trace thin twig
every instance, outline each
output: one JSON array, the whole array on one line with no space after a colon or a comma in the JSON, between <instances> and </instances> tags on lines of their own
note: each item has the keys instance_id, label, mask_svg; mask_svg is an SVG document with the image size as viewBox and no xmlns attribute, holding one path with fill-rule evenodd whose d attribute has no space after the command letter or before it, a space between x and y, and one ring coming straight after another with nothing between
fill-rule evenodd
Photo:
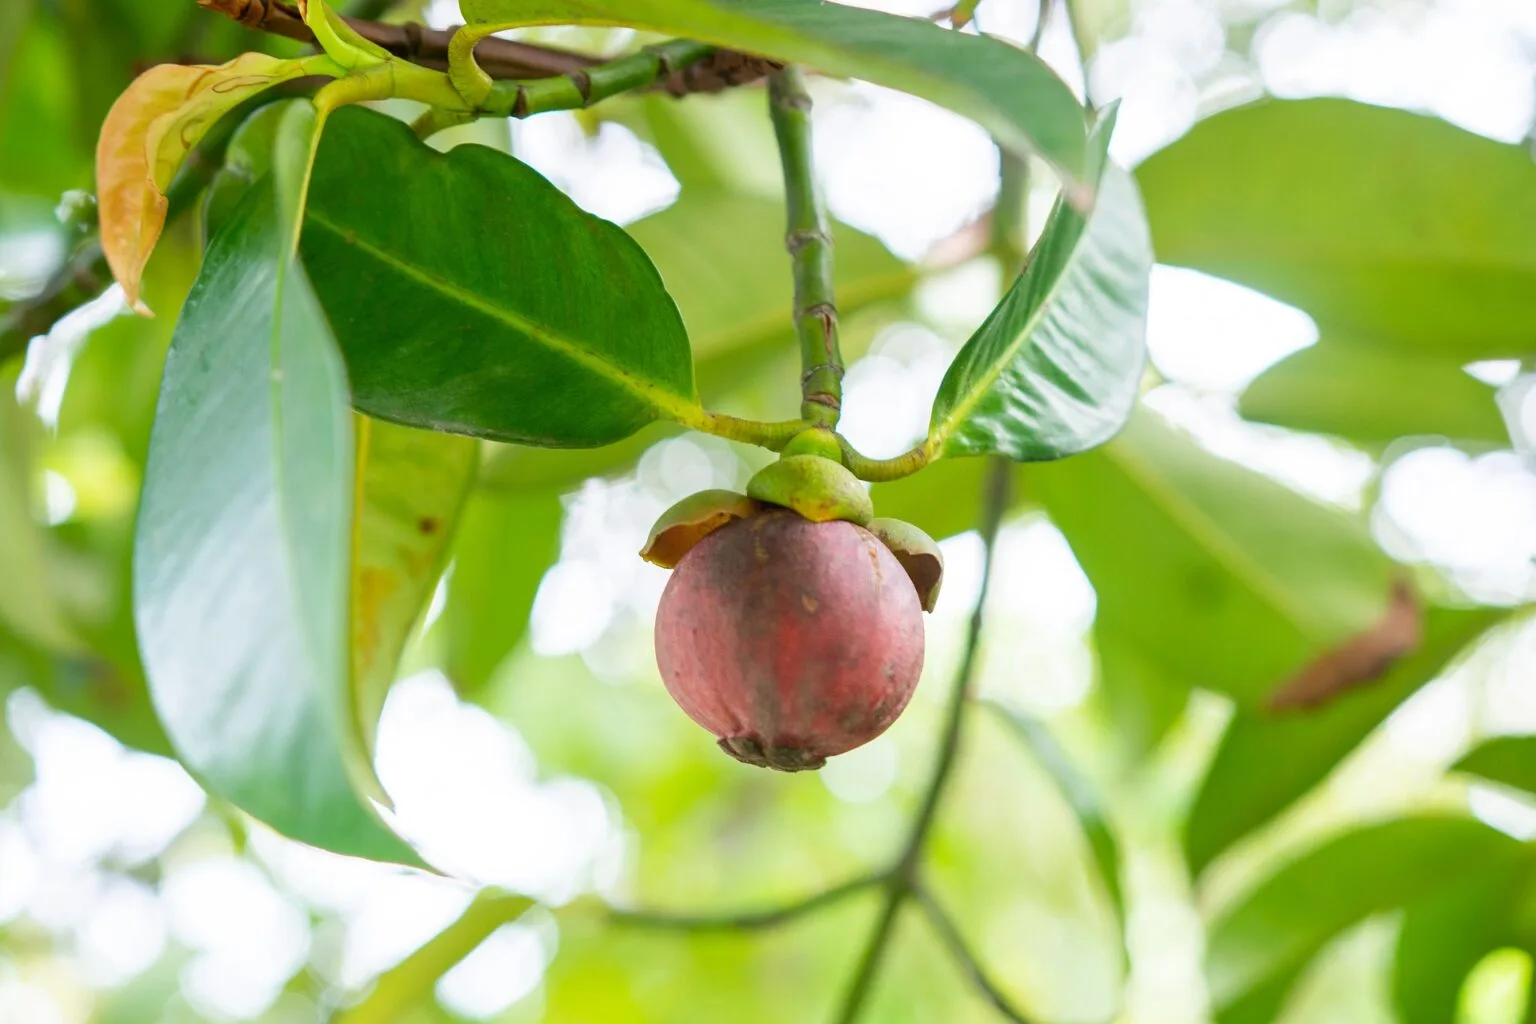
<instances>
[{"instance_id":1,"label":"thin twig","mask_svg":"<svg viewBox=\"0 0 1536 1024\"><path fill-rule=\"evenodd\" d=\"M787 220L785 243L792 260L794 287L793 315L802 354L802 419L831 430L839 420L843 366L838 337L838 321L833 282L833 246L826 209L815 176L811 132L811 100L799 67L786 67L769 78L769 108L778 144L785 185Z\"/></svg>"},{"instance_id":2,"label":"thin twig","mask_svg":"<svg viewBox=\"0 0 1536 1024\"><path fill-rule=\"evenodd\" d=\"M476 64L494 80L526 80L580 75L583 71L605 62L603 58L550 46L492 37L480 41L475 50ZM779 66L777 62L731 50L715 50L706 60L662 78L654 87L674 95L718 91L759 80ZM460 25L437 30L417 23L394 24L359 18L346 18L347 23L366 39L395 56L435 70L446 70L450 43ZM247 27L313 45L316 39L293 5L282 0L196 0L202 6L236 20Z\"/></svg>"},{"instance_id":3,"label":"thin twig","mask_svg":"<svg viewBox=\"0 0 1536 1024\"><path fill-rule=\"evenodd\" d=\"M932 892L922 885L913 887L913 898L922 908L942 943L973 984L1004 1018L1017 1024L1034 1024L1031 1020L1011 1004L1005 994L997 987L965 940L953 919L949 916Z\"/></svg>"},{"instance_id":4,"label":"thin twig","mask_svg":"<svg viewBox=\"0 0 1536 1024\"><path fill-rule=\"evenodd\" d=\"M966 707L973 695L975 672L987 598L993 573L996 536L1009 499L1013 467L1005 460L997 457L989 467L979 530L985 551L981 585L969 625L966 642L949 702L939 752L921 805L911 827L908 839L888 881L886 902L850 982L837 1020L842 1024L855 1022L866 1000L890 940L901 905L914 888L921 856L959 752Z\"/></svg>"},{"instance_id":5,"label":"thin twig","mask_svg":"<svg viewBox=\"0 0 1536 1024\"><path fill-rule=\"evenodd\" d=\"M694 915L617 909L610 911L609 918L617 924L673 930L708 931L713 930L761 930L775 927L839 902L854 894L883 884L887 878L885 871L859 877L794 903L768 910L708 915Z\"/></svg>"}]
</instances>

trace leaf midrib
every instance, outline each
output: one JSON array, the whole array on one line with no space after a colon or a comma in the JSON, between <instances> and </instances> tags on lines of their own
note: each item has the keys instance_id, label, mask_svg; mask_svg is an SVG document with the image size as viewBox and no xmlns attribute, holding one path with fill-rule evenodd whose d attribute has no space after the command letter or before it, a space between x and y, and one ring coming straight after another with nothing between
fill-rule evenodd
<instances>
[{"instance_id":1,"label":"leaf midrib","mask_svg":"<svg viewBox=\"0 0 1536 1024\"><path fill-rule=\"evenodd\" d=\"M1298 601L1289 596L1285 585L1274 573L1249 556L1242 546L1231 539L1212 517L1146 466L1119 443L1111 442L1100 449L1107 458L1121 469L1125 476L1204 550L1208 551L1229 573L1264 601L1273 611L1292 624L1309 643L1320 646L1330 641L1316 629Z\"/></svg>"},{"instance_id":2,"label":"leaf midrib","mask_svg":"<svg viewBox=\"0 0 1536 1024\"><path fill-rule=\"evenodd\" d=\"M1017 334L1016 339L1005 346L1004 350L983 373L982 378L969 392L969 397L957 402L941 422L940 426L932 431L929 442L940 453L955 431L959 429L992 388L1007 367L1015 361L1024 350L1034 345L1036 329L1045 318L1070 271L1079 258L1091 224L1085 222L1080 242L1063 262L1053 282ZM1051 219L1066 206L1059 197ZM1028 266L1015 280L1013 287L1029 272Z\"/></svg>"},{"instance_id":3,"label":"leaf midrib","mask_svg":"<svg viewBox=\"0 0 1536 1024\"><path fill-rule=\"evenodd\" d=\"M674 420L687 421L696 417L698 404L655 383L645 381L594 355L580 344L544 326L488 301L435 274L411 265L377 243L363 237L353 229L343 228L311 208L307 213L307 219L400 274L430 288L451 301L458 303L516 330L551 351L592 372Z\"/></svg>"}]
</instances>

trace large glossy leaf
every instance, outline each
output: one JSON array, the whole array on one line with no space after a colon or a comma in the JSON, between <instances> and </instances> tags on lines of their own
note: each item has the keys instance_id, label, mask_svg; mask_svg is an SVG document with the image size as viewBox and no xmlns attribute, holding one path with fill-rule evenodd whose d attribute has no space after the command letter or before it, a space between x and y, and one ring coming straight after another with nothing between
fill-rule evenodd
<instances>
[{"instance_id":1,"label":"large glossy leaf","mask_svg":"<svg viewBox=\"0 0 1536 1024\"><path fill-rule=\"evenodd\" d=\"M524 636L540 581L557 556L564 511L560 488L547 486L503 492L483 490L470 497L453 551L454 566L440 628L445 638L446 671L460 693L468 698L478 697L500 663Z\"/></svg>"},{"instance_id":2,"label":"large glossy leaf","mask_svg":"<svg viewBox=\"0 0 1536 1024\"><path fill-rule=\"evenodd\" d=\"M672 206L626 227L652 259L683 317L695 354L698 388L708 403L739 404L743 391L774 393L768 401L749 401L753 415L773 416L783 400L792 416L798 409L793 325L789 313L792 288L783 238L783 206L755 196L701 191L686 194ZM481 478L486 485L499 491L549 486L573 487L587 476L623 471L668 428L659 424L612 446L589 452L552 452L524 446L496 447ZM917 271L894 257L876 239L834 222L833 231L837 252L834 280L840 314L845 322L863 311L905 297L917 281ZM778 378L769 378L767 365L787 358L790 362ZM857 354L857 339L849 338L843 349L850 356Z\"/></svg>"},{"instance_id":3,"label":"large glossy leaf","mask_svg":"<svg viewBox=\"0 0 1536 1024\"><path fill-rule=\"evenodd\" d=\"M1374 449L1405 436L1438 436L1458 441L1508 445L1509 436L1495 400L1495 389L1465 373L1454 359L1359 347L1326 337L1321 343L1288 356L1256 378L1242 394L1239 409L1245 417L1294 429L1332 434Z\"/></svg>"},{"instance_id":4,"label":"large glossy leaf","mask_svg":"<svg viewBox=\"0 0 1536 1024\"><path fill-rule=\"evenodd\" d=\"M1536 795L1536 736L1504 736L1485 741L1457 761L1452 769Z\"/></svg>"},{"instance_id":5,"label":"large glossy leaf","mask_svg":"<svg viewBox=\"0 0 1536 1024\"><path fill-rule=\"evenodd\" d=\"M1101 120L1090 143L1103 174L1098 202L1086 219L1064 203L1058 203L1023 273L956 357L941 384L933 406L929 440L945 456L1000 454L1022 461L1056 460L1101 444L1121 428L1135 400L1144 367L1147 293L1153 259L1145 219L1133 179L1118 168L1104 165L1114 118L1112 111Z\"/></svg>"},{"instance_id":6,"label":"large glossy leaf","mask_svg":"<svg viewBox=\"0 0 1536 1024\"><path fill-rule=\"evenodd\" d=\"M371 111L348 107L331 119L315 173L302 247L328 317L345 354L355 406L369 415L409 425L553 447L589 447L618 441L659 417L686 418L696 407L687 337L680 316L645 253L618 228L584 212L530 167L489 148L467 144L441 154L417 141L405 124Z\"/></svg>"},{"instance_id":7,"label":"large glossy leaf","mask_svg":"<svg viewBox=\"0 0 1536 1024\"><path fill-rule=\"evenodd\" d=\"M1218 1013L1256 988L1305 964L1333 937L1372 914L1404 906L1460 879L1490 871L1523 855L1522 844L1472 819L1427 816L1392 821L1343 834L1281 868L1212 925L1207 946L1207 974L1213 1007Z\"/></svg>"},{"instance_id":8,"label":"large glossy leaf","mask_svg":"<svg viewBox=\"0 0 1536 1024\"><path fill-rule=\"evenodd\" d=\"M1461 991L1468 974L1489 952L1521 941L1519 918L1530 910L1532 867L1529 857L1499 864L1491 870L1476 872L1436 891L1408 907L1403 914L1396 951L1392 981L1393 1000L1400 1024L1440 1024L1456 1020Z\"/></svg>"},{"instance_id":9,"label":"large glossy leaf","mask_svg":"<svg viewBox=\"0 0 1536 1024\"><path fill-rule=\"evenodd\" d=\"M1186 825L1186 851L1192 870L1197 872L1238 839L1269 820L1316 785L1405 699L1438 675L1467 645L1510 614L1504 609L1460 609L1432 607L1426 612L1420 649L1398 661L1381 678L1345 693L1321 707L1286 714L1242 709L1235 714L1207 771Z\"/></svg>"},{"instance_id":10,"label":"large glossy leaf","mask_svg":"<svg viewBox=\"0 0 1536 1024\"><path fill-rule=\"evenodd\" d=\"M859 78L920 96L974 119L1012 150L1037 152L1063 175L1082 207L1090 201L1096 177L1085 147L1086 115L1064 83L1039 59L1003 41L947 31L931 23L813 0L462 0L460 7L469 22L480 25L617 24L694 39L807 65L831 74Z\"/></svg>"},{"instance_id":11,"label":"large glossy leaf","mask_svg":"<svg viewBox=\"0 0 1536 1024\"><path fill-rule=\"evenodd\" d=\"M368 769L355 761L347 699L348 569L354 490L353 434L344 369L324 316L292 251L306 159L316 126L312 107L295 104L279 135L271 187L255 188L211 246L172 340L152 437L135 549L134 612L155 705L184 763L214 792L291 837L339 852L386 859L414 859L353 788Z\"/></svg>"},{"instance_id":12,"label":"large glossy leaf","mask_svg":"<svg viewBox=\"0 0 1536 1024\"><path fill-rule=\"evenodd\" d=\"M1099 449L1070 460L1028 467L1028 485L1068 540L1097 592L1099 626L1119 634L1148 662L1183 683L1227 693L1245 707L1260 707L1274 691L1321 655L1377 623L1386 609L1396 570L1353 516L1317 503L1263 475L1211 454L1149 409L1140 408L1120 436Z\"/></svg>"},{"instance_id":13,"label":"large glossy leaf","mask_svg":"<svg viewBox=\"0 0 1536 1024\"><path fill-rule=\"evenodd\" d=\"M351 618L352 702L357 734L364 740L360 761L371 766L375 729L405 643L434 591L478 465L479 443L470 438L414 429L358 416L356 422L356 503L353 523L351 577Z\"/></svg>"},{"instance_id":14,"label":"large glossy leaf","mask_svg":"<svg viewBox=\"0 0 1536 1024\"><path fill-rule=\"evenodd\" d=\"M1316 318L1326 334L1336 330L1357 343L1446 355L1462 362L1527 354L1534 348L1527 325L1536 321L1536 237L1525 227L1536 219L1536 166L1524 146L1497 143L1430 117L1338 99L1268 100L1216 114L1137 169L1160 260L1229 278L1298 306Z\"/></svg>"}]
</instances>

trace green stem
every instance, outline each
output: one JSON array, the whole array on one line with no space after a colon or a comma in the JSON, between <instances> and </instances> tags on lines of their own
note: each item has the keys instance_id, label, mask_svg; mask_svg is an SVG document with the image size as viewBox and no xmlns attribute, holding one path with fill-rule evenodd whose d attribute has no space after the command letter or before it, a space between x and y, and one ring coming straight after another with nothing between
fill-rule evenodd
<instances>
[{"instance_id":1,"label":"green stem","mask_svg":"<svg viewBox=\"0 0 1536 1024\"><path fill-rule=\"evenodd\" d=\"M732 929L739 930L760 930L775 927L839 902L854 894L882 884L887 880L884 872L859 877L792 904L770 910L716 915L688 915L660 912L611 910L608 917L617 924L671 930L703 931Z\"/></svg>"},{"instance_id":2,"label":"green stem","mask_svg":"<svg viewBox=\"0 0 1536 1024\"><path fill-rule=\"evenodd\" d=\"M812 150L811 101L800 70L790 65L771 75L769 81L769 106L780 153L785 186L787 217L786 246L792 258L794 285L794 317L802 358L802 418L815 425L835 429L840 415L841 383L844 369L838 341L838 325L833 283L833 244L824 205L816 183Z\"/></svg>"},{"instance_id":3,"label":"green stem","mask_svg":"<svg viewBox=\"0 0 1536 1024\"><path fill-rule=\"evenodd\" d=\"M401 1019L405 1013L425 999L439 978L502 926L515 919L534 904L528 897L494 890L483 890L471 903L462 915L396 966L383 974L365 999L334 1017L335 1024L390 1024Z\"/></svg>"},{"instance_id":4,"label":"green stem","mask_svg":"<svg viewBox=\"0 0 1536 1024\"><path fill-rule=\"evenodd\" d=\"M885 482L902 478L914 474L929 464L933 459L933 453L926 441L901 455L886 459L872 459L861 454L844 439L840 438L843 448L844 464L860 479L872 482Z\"/></svg>"},{"instance_id":5,"label":"green stem","mask_svg":"<svg viewBox=\"0 0 1536 1024\"><path fill-rule=\"evenodd\" d=\"M1025 263L1027 255L1027 208L1030 186L1030 171L1028 158L1012 152L1001 146L996 146L999 157L999 192L991 219L989 250L1003 270L1006 288Z\"/></svg>"},{"instance_id":6,"label":"green stem","mask_svg":"<svg viewBox=\"0 0 1536 1024\"><path fill-rule=\"evenodd\" d=\"M989 467L979 530L985 551L981 585L969 624L965 647L947 707L940 747L921 806L913 821L907 841L891 873L885 903L848 988L837 1020L842 1024L853 1024L864 1006L891 937L901 905L916 886L921 857L959 753L966 707L973 695L975 673L987 598L994 570L995 540L1008 503L1013 471L1009 461L995 457Z\"/></svg>"},{"instance_id":7,"label":"green stem","mask_svg":"<svg viewBox=\"0 0 1536 1024\"><path fill-rule=\"evenodd\" d=\"M615 95L648 87L710 56L714 47L688 40L671 40L612 61L555 77L521 81L500 81L493 84L478 112L483 115L521 118L543 112L584 108Z\"/></svg>"},{"instance_id":8,"label":"green stem","mask_svg":"<svg viewBox=\"0 0 1536 1024\"><path fill-rule=\"evenodd\" d=\"M795 436L812 425L800 420L769 422L760 422L708 411L695 407L677 418L678 422L690 429L735 441L757 445L778 452Z\"/></svg>"}]
</instances>

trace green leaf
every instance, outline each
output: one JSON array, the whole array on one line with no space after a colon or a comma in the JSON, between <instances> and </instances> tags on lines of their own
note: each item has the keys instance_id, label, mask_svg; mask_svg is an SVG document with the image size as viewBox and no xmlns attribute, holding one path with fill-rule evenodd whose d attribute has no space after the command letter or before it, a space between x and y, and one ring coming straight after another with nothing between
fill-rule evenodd
<instances>
[{"instance_id":1,"label":"green leaf","mask_svg":"<svg viewBox=\"0 0 1536 1024\"><path fill-rule=\"evenodd\" d=\"M56 578L58 554L46 529L34 518L38 494L33 433L41 426L14 398L19 364L13 361L9 367L0 368L0 581L0 622L15 633L55 652L77 650L81 644Z\"/></svg>"},{"instance_id":2,"label":"green leaf","mask_svg":"<svg viewBox=\"0 0 1536 1024\"><path fill-rule=\"evenodd\" d=\"M1008 147L1018 152L1034 151L1057 168L1082 207L1090 203L1097 174L1089 173L1085 113L1067 86L1039 59L1001 40L948 31L928 22L813 0L462 0L461 9L469 23L483 25L591 24L624 26L684 37L809 66L828 74L861 79L917 95L975 120Z\"/></svg>"},{"instance_id":3,"label":"green leaf","mask_svg":"<svg viewBox=\"0 0 1536 1024\"><path fill-rule=\"evenodd\" d=\"M1386 609L1397 570L1355 517L1318 503L1261 474L1214 455L1148 409L1139 408L1115 441L1071 460L1027 467L1028 486L1066 537L1098 594L1097 625L1124 638L1147 662L1178 681L1228 694L1244 707L1259 707L1275 690L1318 657L1378 623Z\"/></svg>"},{"instance_id":4,"label":"green leaf","mask_svg":"<svg viewBox=\"0 0 1536 1024\"><path fill-rule=\"evenodd\" d=\"M1194 802L1185 831L1186 852L1192 871L1197 872L1238 839L1273 818L1316 785L1402 702L1442 672L1449 662L1473 640L1508 617L1508 609L1456 609L1430 606L1425 615L1422 641L1417 650L1398 661L1381 678L1339 695L1321 708L1274 714L1239 709L1227 728Z\"/></svg>"},{"instance_id":5,"label":"green leaf","mask_svg":"<svg viewBox=\"0 0 1536 1024\"><path fill-rule=\"evenodd\" d=\"M1483 874L1523 854L1523 845L1471 818L1423 816L1368 826L1339 836L1281 868L1211 926L1206 967L1212 1004L1218 1013L1256 988L1305 964L1334 936L1371 915L1406 905L1462 878Z\"/></svg>"},{"instance_id":6,"label":"green leaf","mask_svg":"<svg viewBox=\"0 0 1536 1024\"><path fill-rule=\"evenodd\" d=\"M302 248L305 264L324 269L315 284L346 359L355 407L372 416L414 426L552 447L592 447L618 441L659 417L688 420L697 415L687 337L680 317L644 252L617 227L586 213L528 166L486 147L466 144L442 155L416 140L406 124L355 106L338 111L328 128L313 179Z\"/></svg>"},{"instance_id":7,"label":"green leaf","mask_svg":"<svg viewBox=\"0 0 1536 1024\"><path fill-rule=\"evenodd\" d=\"M454 565L440 627L445 638L446 671L459 693L469 699L480 697L495 670L525 634L537 590L544 575L558 555L564 510L558 486L510 492L477 491L468 502L454 549Z\"/></svg>"},{"instance_id":8,"label":"green leaf","mask_svg":"<svg viewBox=\"0 0 1536 1024\"><path fill-rule=\"evenodd\" d=\"M1257 289L1311 313L1326 334L1336 331L1358 344L1447 356L1461 362L1518 356L1534 351L1529 325L1536 320L1536 237L1526 227L1536 219L1536 166L1524 146L1497 143L1431 117L1338 99L1267 100L1216 114L1140 166L1138 173L1160 261L1198 269Z\"/></svg>"},{"instance_id":9,"label":"green leaf","mask_svg":"<svg viewBox=\"0 0 1536 1024\"><path fill-rule=\"evenodd\" d=\"M1452 766L1452 770L1472 775L1536 795L1536 736L1504 736L1485 741L1462 757Z\"/></svg>"},{"instance_id":10,"label":"green leaf","mask_svg":"<svg viewBox=\"0 0 1536 1024\"><path fill-rule=\"evenodd\" d=\"M1488 953L1518 941L1517 904L1530 905L1532 872L1528 857L1456 880L1408 907L1402 917L1392 977L1392 996L1400 1024L1443 1024L1456 1019L1462 989L1469 973Z\"/></svg>"},{"instance_id":11,"label":"green leaf","mask_svg":"<svg viewBox=\"0 0 1536 1024\"><path fill-rule=\"evenodd\" d=\"M1016 712L1002 705L993 703L994 708L1032 754L1039 765L1052 780L1075 815L1088 843L1101 880L1117 914L1123 919L1125 908L1120 878L1119 846L1094 784L1077 768L1046 726L1033 717Z\"/></svg>"},{"instance_id":12,"label":"green leaf","mask_svg":"<svg viewBox=\"0 0 1536 1024\"><path fill-rule=\"evenodd\" d=\"M1294 969L1279 973L1262 984L1249 990L1236 1000L1220 1009L1214 1016L1215 1024L1274 1024L1279 1020L1293 989L1305 972L1304 965Z\"/></svg>"},{"instance_id":13,"label":"green leaf","mask_svg":"<svg viewBox=\"0 0 1536 1024\"><path fill-rule=\"evenodd\" d=\"M934 403L929 441L944 456L1002 454L1022 462L1060 459L1103 443L1122 427L1136 398L1144 365L1147 294L1153 258L1135 182L1112 164L1104 167L1098 203L1086 219L1059 201L1023 273L949 366ZM1102 167L1115 118L1112 110L1102 118L1091 141L1095 158Z\"/></svg>"},{"instance_id":14,"label":"green leaf","mask_svg":"<svg viewBox=\"0 0 1536 1024\"><path fill-rule=\"evenodd\" d=\"M347 696L348 577L354 482L353 435L344 368L322 311L293 252L307 152L316 129L313 107L294 104L279 136L271 187L255 188L211 246L173 337L154 425L136 538L134 592L135 618L155 705L184 763L215 793L292 838L341 853L413 862L411 850L390 833L353 787L368 771L350 755L356 748Z\"/></svg>"},{"instance_id":15,"label":"green leaf","mask_svg":"<svg viewBox=\"0 0 1536 1024\"><path fill-rule=\"evenodd\" d=\"M479 443L469 438L414 429L360 416L356 418L356 509L353 523L351 577L351 617L352 703L356 733L363 740L358 760L371 767L377 723L407 639L433 593L478 465ZM370 770L367 777L377 799L383 799L383 789Z\"/></svg>"},{"instance_id":16,"label":"green leaf","mask_svg":"<svg viewBox=\"0 0 1536 1024\"><path fill-rule=\"evenodd\" d=\"M706 367L718 375L725 360L735 364L776 354L783 347L793 350L792 289L790 259L784 248L784 214L782 204L766 198L728 193L703 191L685 196L670 208L630 224L627 230L652 259L682 315L699 366L700 386L707 387ZM877 239L841 224L832 226L835 250L834 282L840 315L850 316L872 304L905 296L917 281L917 271L889 253Z\"/></svg>"},{"instance_id":17,"label":"green leaf","mask_svg":"<svg viewBox=\"0 0 1536 1024\"><path fill-rule=\"evenodd\" d=\"M1098 664L1097 685L1090 695L1092 705L1107 724L1116 762L1121 769L1132 769L1151 755L1187 708L1191 690L1188 682L1165 671L1138 651L1131 639L1101 621L1094 628L1094 643Z\"/></svg>"},{"instance_id":18,"label":"green leaf","mask_svg":"<svg viewBox=\"0 0 1536 1024\"><path fill-rule=\"evenodd\" d=\"M1374 449L1408 436L1441 436L1453 440L1509 445L1509 436L1495 399L1495 389L1465 373L1454 359L1352 346L1333 337L1288 356L1257 377L1242 394L1239 407L1243 417L1295 429L1335 435Z\"/></svg>"}]
</instances>

